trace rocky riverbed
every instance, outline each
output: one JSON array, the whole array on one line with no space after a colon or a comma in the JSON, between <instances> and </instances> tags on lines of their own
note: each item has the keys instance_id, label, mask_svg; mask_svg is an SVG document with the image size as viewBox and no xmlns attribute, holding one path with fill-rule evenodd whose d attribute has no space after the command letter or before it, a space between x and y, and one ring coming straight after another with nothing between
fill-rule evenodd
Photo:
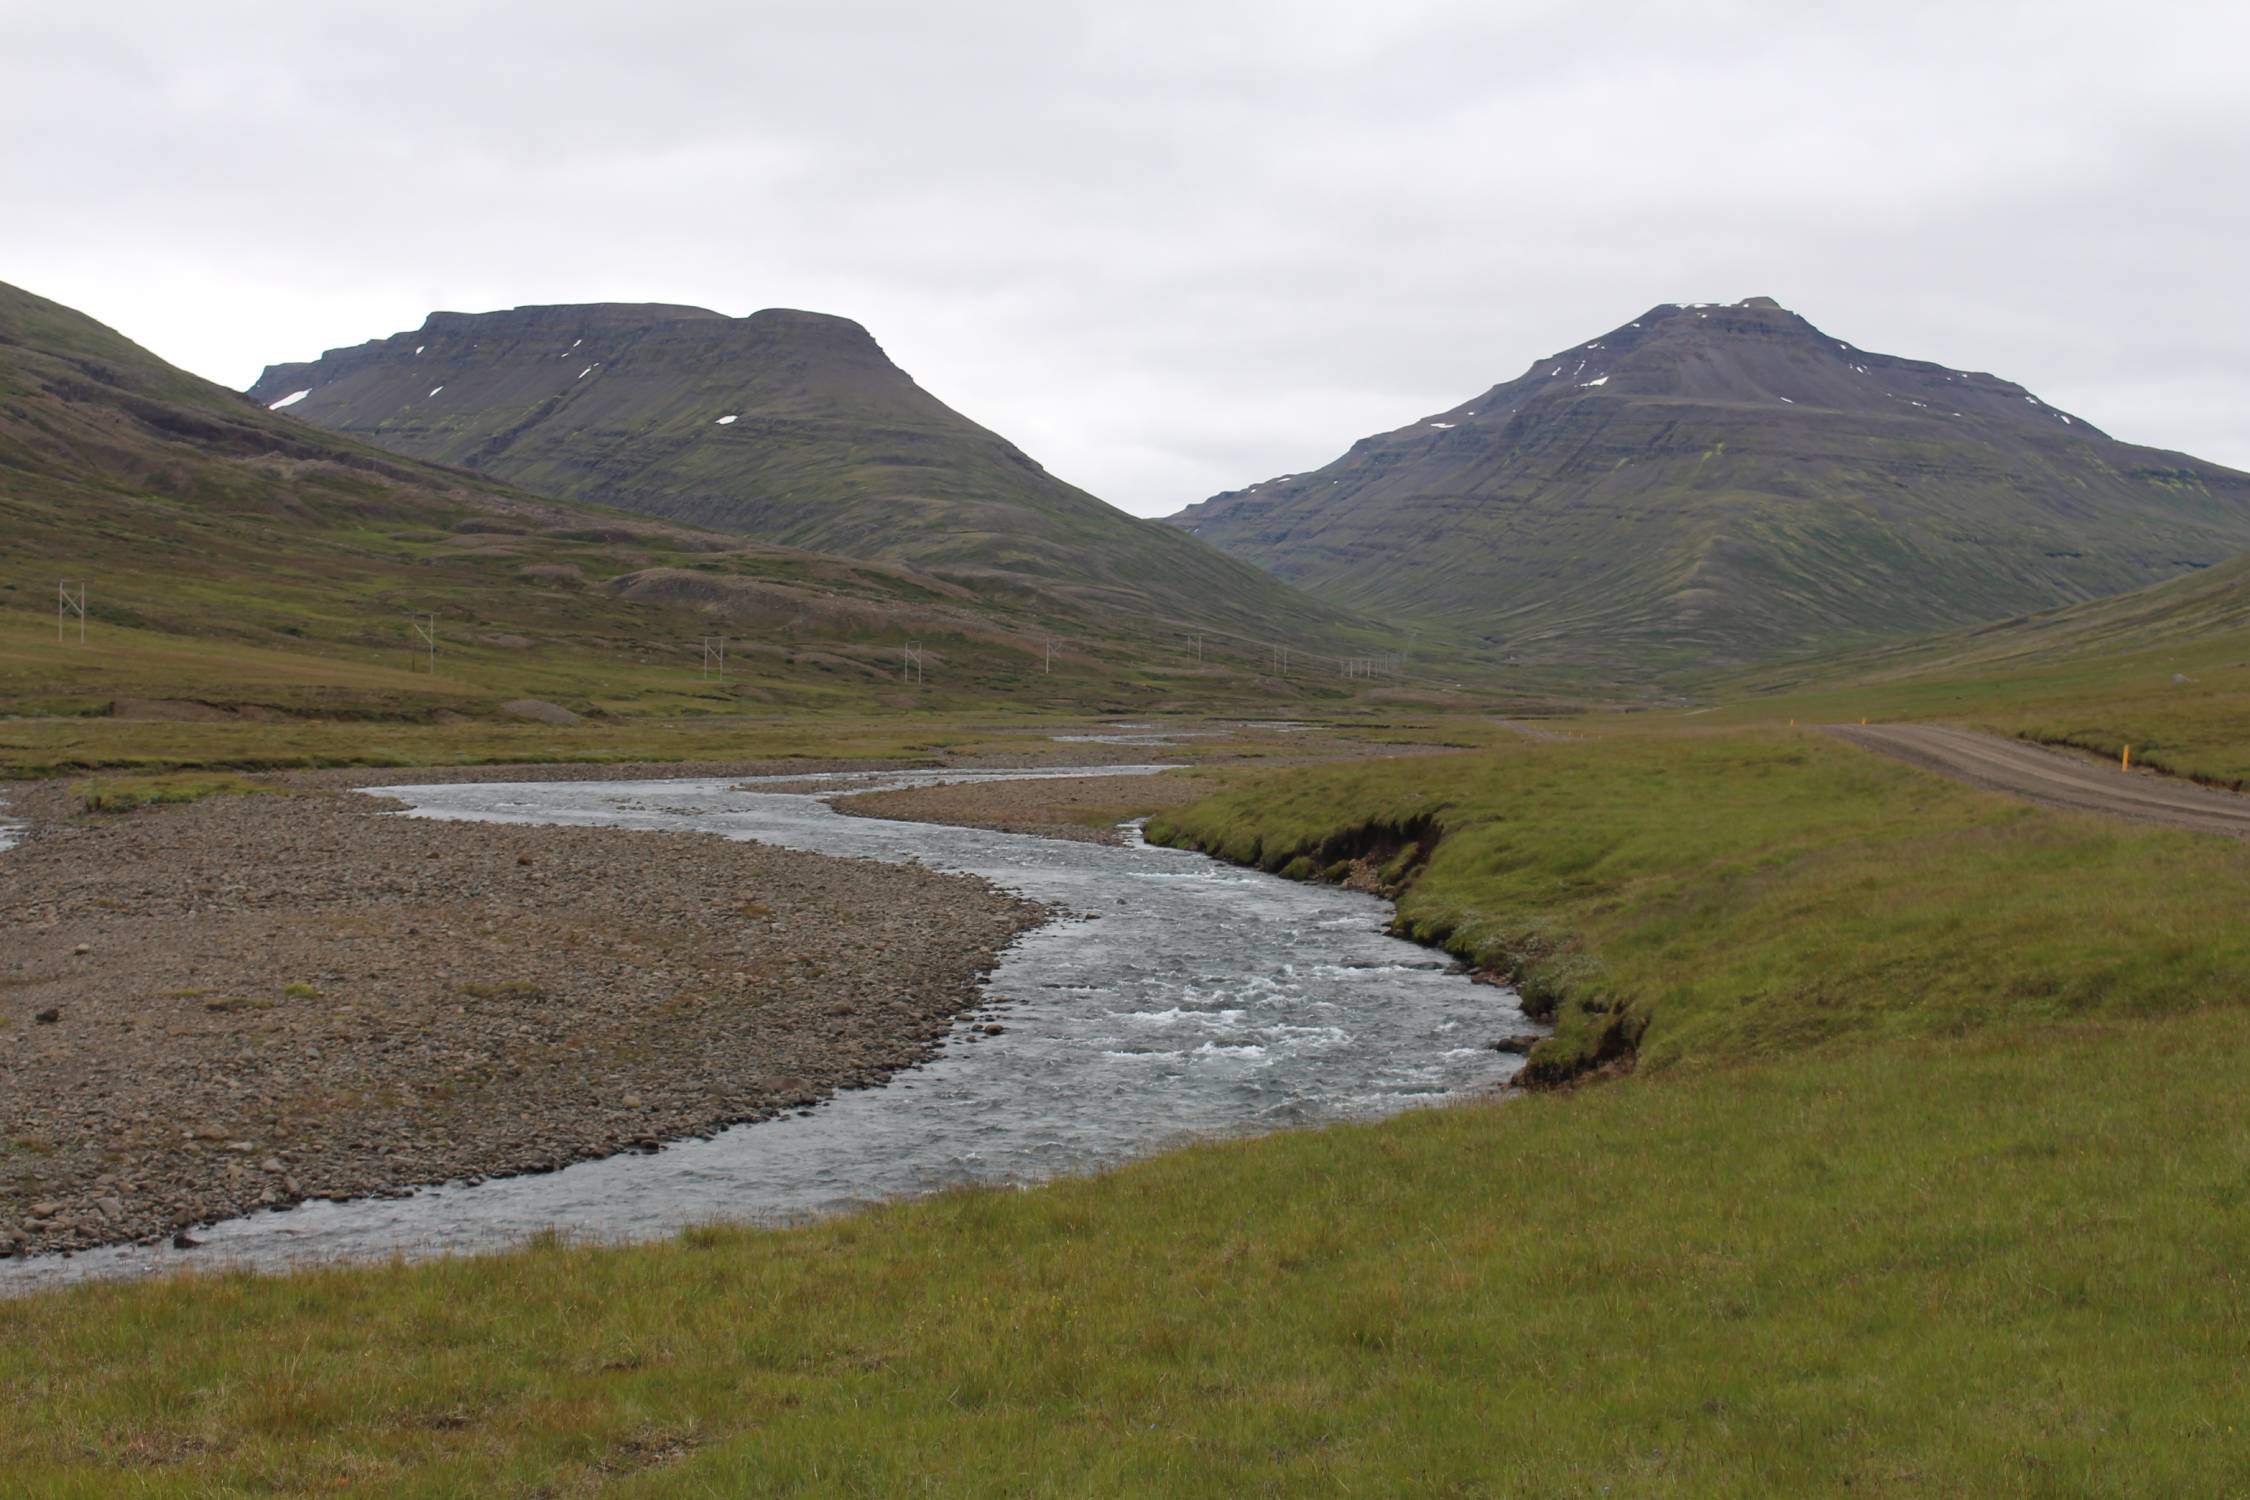
<instances>
[{"instance_id":1,"label":"rocky riverbed","mask_svg":"<svg viewBox=\"0 0 2250 1500\"><path fill-rule=\"evenodd\" d=\"M397 1192L418 1184L540 1170L798 1109L836 1091L873 1085L931 1054L1001 952L1043 909L972 878L778 849L710 835L411 821L340 784L372 776L277 777L274 792L90 817L60 783L9 788L9 810L29 826L0 869L0 1245L17 1254L160 1236L259 1206Z\"/></svg>"}]
</instances>

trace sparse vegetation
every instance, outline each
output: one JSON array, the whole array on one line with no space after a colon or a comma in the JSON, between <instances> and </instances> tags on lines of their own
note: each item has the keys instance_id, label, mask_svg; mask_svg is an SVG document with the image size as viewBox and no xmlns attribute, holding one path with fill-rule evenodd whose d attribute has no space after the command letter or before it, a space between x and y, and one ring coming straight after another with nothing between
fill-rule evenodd
<instances>
[{"instance_id":1,"label":"sparse vegetation","mask_svg":"<svg viewBox=\"0 0 2250 1500\"><path fill-rule=\"evenodd\" d=\"M455 987L462 996L479 999L541 999L546 993L544 987L534 981L520 980L492 982L470 981L461 983Z\"/></svg>"},{"instance_id":2,"label":"sparse vegetation","mask_svg":"<svg viewBox=\"0 0 2250 1500\"><path fill-rule=\"evenodd\" d=\"M275 787L237 777L172 776L91 780L85 786L80 800L87 813L110 814L130 812L144 806L192 803L211 796L273 793Z\"/></svg>"}]
</instances>

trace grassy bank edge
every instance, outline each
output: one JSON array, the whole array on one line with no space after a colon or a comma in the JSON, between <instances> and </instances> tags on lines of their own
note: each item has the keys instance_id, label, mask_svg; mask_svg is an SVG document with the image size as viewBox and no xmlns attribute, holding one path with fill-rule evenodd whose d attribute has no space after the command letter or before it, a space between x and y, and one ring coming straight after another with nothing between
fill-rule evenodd
<instances>
[{"instance_id":1,"label":"grassy bank edge","mask_svg":"<svg viewBox=\"0 0 2250 1500\"><path fill-rule=\"evenodd\" d=\"M1148 838L1289 878L1340 881L1394 898L1392 930L1517 985L1528 1013L1553 1019L1555 1033L1532 1051L1525 1083L1552 1086L1601 1068L1670 1068L1865 1041L2239 1003L2250 941L2234 914L2250 884L2250 851L2240 841L2049 809L1877 757L1811 729L1745 726L1538 743L1374 765L1233 776L1216 795L1150 820Z\"/></svg>"},{"instance_id":2,"label":"grassy bank edge","mask_svg":"<svg viewBox=\"0 0 2250 1500\"><path fill-rule=\"evenodd\" d=\"M1453 956L1482 976L1515 988L1524 1014L1553 1028L1533 1046L1516 1081L1525 1088L1554 1088L1575 1082L1598 1071L1630 1072L1646 1018L1624 1003L1575 944L1540 937L1538 923L1473 924L1467 912L1438 912L1415 916L1393 908L1392 934ZM1396 901L1412 888L1449 832L1448 807L1441 805L1339 822L1316 833L1274 831L1244 843L1205 822L1211 799L1174 812L1152 816L1142 831L1150 843L1187 850L1289 879L1352 886Z\"/></svg>"}]
</instances>

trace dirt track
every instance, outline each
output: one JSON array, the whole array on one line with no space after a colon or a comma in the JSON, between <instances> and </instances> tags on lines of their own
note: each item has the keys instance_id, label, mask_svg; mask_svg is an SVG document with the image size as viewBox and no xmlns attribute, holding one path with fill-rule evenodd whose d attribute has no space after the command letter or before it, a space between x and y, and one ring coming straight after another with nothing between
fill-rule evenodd
<instances>
[{"instance_id":1,"label":"dirt track","mask_svg":"<svg viewBox=\"0 0 2250 1500\"><path fill-rule=\"evenodd\" d=\"M1827 731L1858 745L1985 789L2015 794L2049 806L2112 815L2140 822L2239 836L2250 836L2250 798L2156 775L2124 772L2115 766L2085 756L1970 731L1926 725L1829 726Z\"/></svg>"}]
</instances>

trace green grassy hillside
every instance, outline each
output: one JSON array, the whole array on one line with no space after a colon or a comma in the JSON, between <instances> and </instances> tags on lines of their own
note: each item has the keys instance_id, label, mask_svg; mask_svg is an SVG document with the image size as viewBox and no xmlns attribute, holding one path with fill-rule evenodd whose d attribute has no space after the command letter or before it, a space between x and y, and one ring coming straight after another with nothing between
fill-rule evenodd
<instances>
[{"instance_id":1,"label":"green grassy hillside","mask_svg":"<svg viewBox=\"0 0 2250 1500\"><path fill-rule=\"evenodd\" d=\"M1252 636L1368 646L1393 638L1173 529L1132 517L1053 477L1014 445L947 408L895 365L861 326L846 319L778 308L734 319L701 309L591 303L478 314L433 313L423 328L264 372L251 394L299 419L396 452L472 468L545 495L587 501L822 552L903 562L980 590L1037 588L1092 610Z\"/></svg>"}]
</instances>

